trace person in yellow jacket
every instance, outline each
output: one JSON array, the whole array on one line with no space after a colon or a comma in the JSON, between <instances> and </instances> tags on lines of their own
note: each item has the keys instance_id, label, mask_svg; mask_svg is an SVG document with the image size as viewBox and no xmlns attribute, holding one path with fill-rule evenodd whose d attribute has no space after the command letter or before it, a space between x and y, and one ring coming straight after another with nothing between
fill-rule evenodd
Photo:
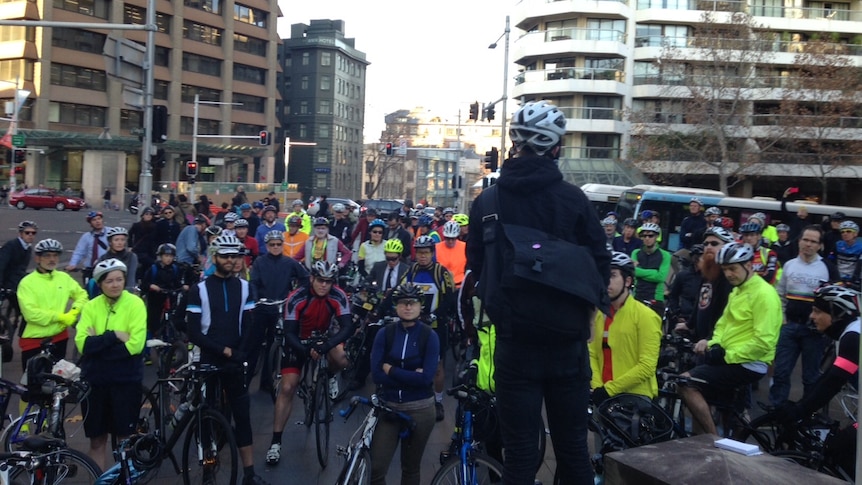
<instances>
[{"instance_id":1,"label":"person in yellow jacket","mask_svg":"<svg viewBox=\"0 0 862 485\"><path fill-rule=\"evenodd\" d=\"M119 259L108 259L97 264L93 270L93 277L100 289L102 294L90 301L83 307L75 338L76 347L83 357L81 361L82 377L91 385L90 397L82 402L85 435L90 439L89 455L102 470L106 468L108 433L112 434L118 441L135 433L140 405L140 390L143 379L143 363L142 352L145 346L147 326L146 307L140 298L124 289L128 269Z\"/></svg>"},{"instance_id":2,"label":"person in yellow jacket","mask_svg":"<svg viewBox=\"0 0 862 485\"><path fill-rule=\"evenodd\" d=\"M45 239L37 243L34 248L35 270L23 278L19 284L17 292L24 327L18 342L21 352L22 369L26 369L28 360L40 353L41 341L51 337L54 344L52 352L56 360L65 358L69 336L68 327L74 325L81 310L88 299L87 292L68 274L56 269L63 250L61 243L53 239Z\"/></svg>"},{"instance_id":3,"label":"person in yellow jacket","mask_svg":"<svg viewBox=\"0 0 862 485\"><path fill-rule=\"evenodd\" d=\"M636 394L652 399L657 395L658 390L655 370L659 356L662 334L660 317L649 307L637 300L629 290L634 282L634 263L628 255L622 252L612 252L608 290L611 305L609 316L597 312L593 337L589 344L590 361L592 373L592 402L597 405L612 396L624 393Z\"/></svg>"},{"instance_id":4,"label":"person in yellow jacket","mask_svg":"<svg viewBox=\"0 0 862 485\"><path fill-rule=\"evenodd\" d=\"M293 216L300 217L303 222L299 231L307 235L311 235L312 225L312 218L304 209L304 204L300 198L293 201L292 206L293 211L286 216L285 221L285 227L289 227L289 221Z\"/></svg>"}]
</instances>

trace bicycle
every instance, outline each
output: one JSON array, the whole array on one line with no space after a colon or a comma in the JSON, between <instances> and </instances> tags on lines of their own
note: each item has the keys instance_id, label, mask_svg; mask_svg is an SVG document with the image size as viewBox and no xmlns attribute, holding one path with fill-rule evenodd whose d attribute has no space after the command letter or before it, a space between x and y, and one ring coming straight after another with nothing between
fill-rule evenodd
<instances>
[{"instance_id":1,"label":"bicycle","mask_svg":"<svg viewBox=\"0 0 862 485\"><path fill-rule=\"evenodd\" d=\"M267 361L269 370L271 375L272 388L270 392L273 403L275 403L280 390L281 378L281 365L285 352L284 315L284 306L286 299L274 300L261 299L256 304L262 306L276 306L278 314L277 320L273 329L273 340L268 352L264 357Z\"/></svg>"},{"instance_id":2,"label":"bicycle","mask_svg":"<svg viewBox=\"0 0 862 485\"><path fill-rule=\"evenodd\" d=\"M164 459L169 459L177 475L182 474L184 484L197 483L205 480L209 483L236 483L238 468L238 450L232 428L227 418L213 408L207 396L206 385L209 377L224 371L213 365L195 363L184 365L170 376L158 378L152 388L145 392L137 429L138 433L153 433L162 445L157 458L156 471ZM178 464L173 449L183 436L182 467ZM174 408L170 400L174 394L179 396L179 405ZM167 422L172 424L173 429L168 437Z\"/></svg>"},{"instance_id":3,"label":"bicycle","mask_svg":"<svg viewBox=\"0 0 862 485\"><path fill-rule=\"evenodd\" d=\"M401 439L406 438L415 428L415 424L410 416L386 406L375 394L369 399L359 396L352 397L348 408L339 411L339 415L347 421L360 403L371 408L369 412L352 436L346 447L337 446L337 454L345 458L345 463L336 482L337 485L369 484L371 477L371 445L374 431L382 413L394 416L405 423L405 427L399 435Z\"/></svg>"},{"instance_id":4,"label":"bicycle","mask_svg":"<svg viewBox=\"0 0 862 485\"><path fill-rule=\"evenodd\" d=\"M184 293L182 289L176 289L172 290L161 290L160 293L167 296L162 311L162 316L159 326L159 330L156 334L155 338L165 343L170 344L170 346L159 346L159 362L158 377L166 377L172 369L187 362L189 357L188 352L188 343L184 336L176 327L174 323L174 317L178 302L179 296Z\"/></svg>"},{"instance_id":5,"label":"bicycle","mask_svg":"<svg viewBox=\"0 0 862 485\"><path fill-rule=\"evenodd\" d=\"M332 418L329 378L331 378L328 365L328 359L326 355L320 355L316 362L309 360L303 367L303 375L297 390L297 395L304 401L304 419L303 424L310 429L311 425L315 424L315 436L318 461L323 469L328 465L328 459L330 436L330 425ZM321 337L313 333L311 338L301 342L307 348L325 341Z\"/></svg>"},{"instance_id":6,"label":"bicycle","mask_svg":"<svg viewBox=\"0 0 862 485\"><path fill-rule=\"evenodd\" d=\"M79 451L68 448L64 440L39 436L31 436L22 441L22 449L16 452L0 454L0 484L21 485L27 484L54 485L60 484L67 485L89 485L94 484L102 472L94 462L85 454Z\"/></svg>"},{"instance_id":7,"label":"bicycle","mask_svg":"<svg viewBox=\"0 0 862 485\"><path fill-rule=\"evenodd\" d=\"M452 438L456 453L450 454L445 452L441 453L441 460L442 466L432 478L431 485L451 484L466 485L475 485L499 482L502 476L503 467L498 461L484 453L474 435L474 420L476 412L488 412L493 405L493 397L473 386L460 385L454 388L447 390L447 394L456 398L462 405L458 417L456 435Z\"/></svg>"},{"instance_id":8,"label":"bicycle","mask_svg":"<svg viewBox=\"0 0 862 485\"><path fill-rule=\"evenodd\" d=\"M10 297L15 294L15 289L0 289L0 351L2 351L2 362L6 363L11 361L14 353L13 344L14 337L20 323L20 315L16 310L12 304Z\"/></svg>"},{"instance_id":9,"label":"bicycle","mask_svg":"<svg viewBox=\"0 0 862 485\"><path fill-rule=\"evenodd\" d=\"M153 434L136 434L122 441L113 453L116 463L97 478L93 485L127 485L146 481L158 465L158 457L161 453L161 441Z\"/></svg>"}]
</instances>

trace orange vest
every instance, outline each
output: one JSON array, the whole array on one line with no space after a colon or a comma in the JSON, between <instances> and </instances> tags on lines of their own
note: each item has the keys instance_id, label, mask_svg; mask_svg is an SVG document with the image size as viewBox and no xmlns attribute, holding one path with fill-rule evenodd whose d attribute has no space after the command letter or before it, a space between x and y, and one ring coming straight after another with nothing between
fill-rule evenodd
<instances>
[{"instance_id":1,"label":"orange vest","mask_svg":"<svg viewBox=\"0 0 862 485\"><path fill-rule=\"evenodd\" d=\"M456 240L455 246L452 248L447 247L445 241L436 244L435 251L437 262L446 268L452 275L456 287L460 287L465 275L467 261L466 254L466 243Z\"/></svg>"},{"instance_id":2,"label":"orange vest","mask_svg":"<svg viewBox=\"0 0 862 485\"><path fill-rule=\"evenodd\" d=\"M285 256L293 258L305 244L309 237L309 235L299 230L294 236L291 236L289 232L284 232L284 239L283 253Z\"/></svg>"}]
</instances>

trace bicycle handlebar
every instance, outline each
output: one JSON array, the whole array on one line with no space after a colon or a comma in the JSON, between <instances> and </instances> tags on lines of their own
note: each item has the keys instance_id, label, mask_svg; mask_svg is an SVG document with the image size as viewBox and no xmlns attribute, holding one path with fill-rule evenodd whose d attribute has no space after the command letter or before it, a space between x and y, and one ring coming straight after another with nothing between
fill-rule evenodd
<instances>
[{"instance_id":1,"label":"bicycle handlebar","mask_svg":"<svg viewBox=\"0 0 862 485\"><path fill-rule=\"evenodd\" d=\"M678 383L683 385L692 384L707 384L708 381L699 378L688 376L684 376L680 374L676 374L664 371L659 371L658 374L662 380L667 381L674 381Z\"/></svg>"},{"instance_id":2,"label":"bicycle handlebar","mask_svg":"<svg viewBox=\"0 0 862 485\"><path fill-rule=\"evenodd\" d=\"M351 416L359 404L363 404L372 408L395 416L407 425L407 434L400 436L403 438L415 429L416 425L415 421L408 415L402 412L391 408L378 398L376 394L373 394L370 399L359 396L353 396L350 401L348 408L340 410L338 414L346 420Z\"/></svg>"},{"instance_id":3,"label":"bicycle handlebar","mask_svg":"<svg viewBox=\"0 0 862 485\"><path fill-rule=\"evenodd\" d=\"M279 300L271 300L264 298L260 298L255 304L255 306L278 306L283 304L288 300L286 298Z\"/></svg>"}]
</instances>

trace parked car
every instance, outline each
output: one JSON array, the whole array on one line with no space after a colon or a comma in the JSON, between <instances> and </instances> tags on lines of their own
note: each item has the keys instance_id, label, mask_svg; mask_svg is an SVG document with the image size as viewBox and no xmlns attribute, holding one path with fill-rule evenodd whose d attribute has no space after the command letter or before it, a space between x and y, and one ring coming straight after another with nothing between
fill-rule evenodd
<instances>
[{"instance_id":1,"label":"parked car","mask_svg":"<svg viewBox=\"0 0 862 485\"><path fill-rule=\"evenodd\" d=\"M82 199L78 197L68 195L64 195L53 189L43 188L32 188L10 194L9 199L10 204L22 210L29 207L36 209L47 208L53 208L59 211L70 209L76 211L86 207L86 202Z\"/></svg>"},{"instance_id":2,"label":"parked car","mask_svg":"<svg viewBox=\"0 0 862 485\"><path fill-rule=\"evenodd\" d=\"M354 207L354 215L358 217L360 204L350 199L329 197L327 200L330 210L330 215L332 206L337 203L341 203L345 205ZM316 216L319 209L319 196L310 202L307 208L307 213L311 216Z\"/></svg>"},{"instance_id":3,"label":"parked car","mask_svg":"<svg viewBox=\"0 0 862 485\"><path fill-rule=\"evenodd\" d=\"M380 218L386 218L390 212L400 212L403 206L403 200L395 199L370 199L363 202L363 207L368 208L372 208L376 210Z\"/></svg>"}]
</instances>

